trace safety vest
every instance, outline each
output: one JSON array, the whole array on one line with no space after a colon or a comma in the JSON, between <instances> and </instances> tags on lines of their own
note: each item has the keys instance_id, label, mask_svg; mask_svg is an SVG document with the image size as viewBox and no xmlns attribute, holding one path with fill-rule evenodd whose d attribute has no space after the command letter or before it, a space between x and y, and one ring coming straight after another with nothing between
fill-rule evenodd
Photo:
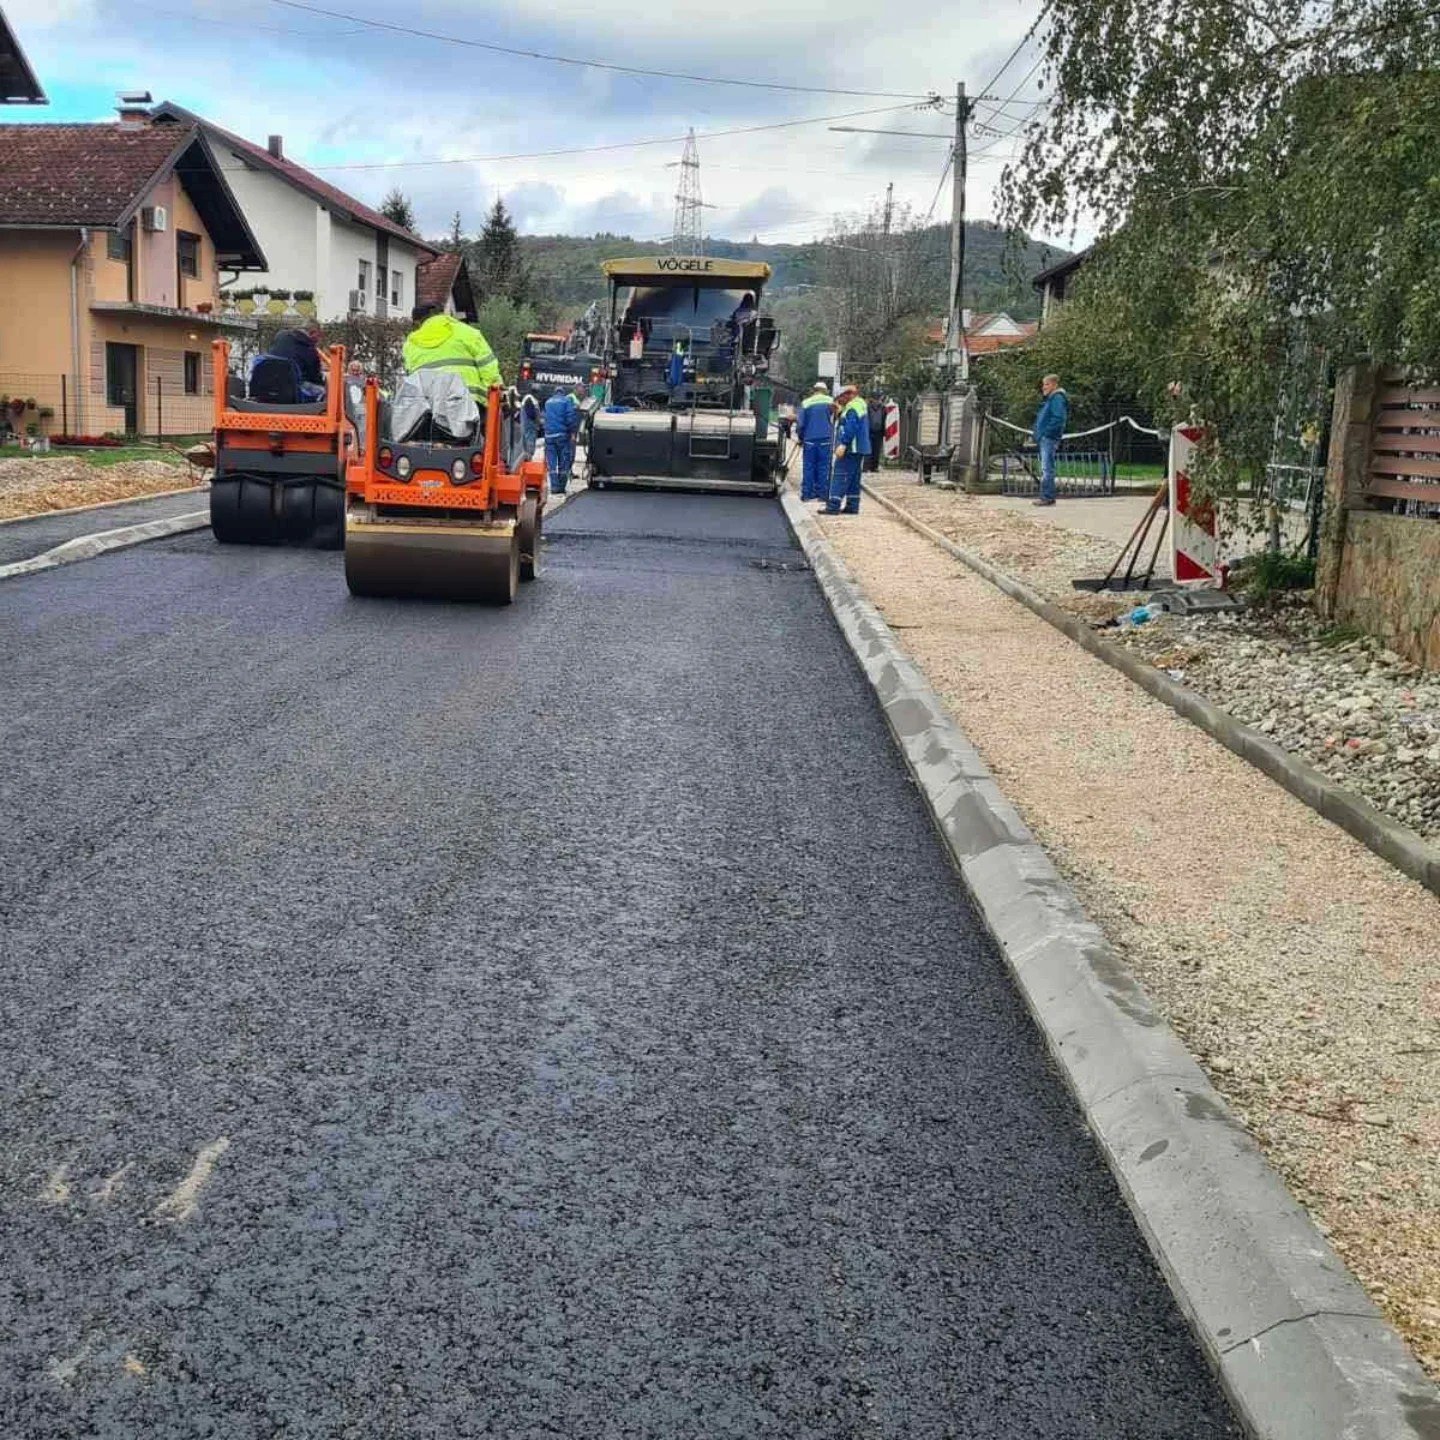
<instances>
[{"instance_id":1,"label":"safety vest","mask_svg":"<svg viewBox=\"0 0 1440 1440\"><path fill-rule=\"evenodd\" d=\"M447 315L435 315L427 319L405 339L403 350L403 365L408 374L424 369L441 369L459 375L476 399L483 402L490 387L503 385L500 367L488 342L478 329Z\"/></svg>"}]
</instances>

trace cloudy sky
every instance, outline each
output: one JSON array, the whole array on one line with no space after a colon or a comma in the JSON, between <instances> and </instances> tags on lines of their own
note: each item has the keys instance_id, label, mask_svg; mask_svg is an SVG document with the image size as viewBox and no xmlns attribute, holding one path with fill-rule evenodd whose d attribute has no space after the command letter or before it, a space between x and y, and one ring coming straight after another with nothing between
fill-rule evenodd
<instances>
[{"instance_id":1,"label":"cloudy sky","mask_svg":"<svg viewBox=\"0 0 1440 1440\"><path fill-rule=\"evenodd\" d=\"M1042 0L961 0L901 14L855 0L842 0L825 10L748 0L694 7L672 3L617 7L615 20L591 0L542 0L522 6L447 0L305 0L318 8L491 44L631 66L872 94L806 93L661 79L504 54L381 29L270 0L228 5L211 0L5 0L5 9L53 103L34 119L91 120L111 116L117 89L148 88L256 141L281 132L288 153L371 204L397 185L412 198L422 231L441 234L455 210L473 230L496 195L503 195L523 230L534 233L616 233L657 240L670 232L682 137L692 125L698 134L710 234L791 242L825 233L835 213L868 210L893 179L897 200L948 216L949 186L936 196L948 141L831 132L829 122L947 135L954 112L916 110L906 95L953 94L959 80L974 94L991 79L1037 16ZM1033 44L1004 73L994 92L1007 105L981 104L973 134L969 214L991 216L993 186L1016 141L1004 139L1037 98ZM715 133L817 117L831 120L749 134ZM596 153L538 157L533 151L623 145Z\"/></svg>"}]
</instances>

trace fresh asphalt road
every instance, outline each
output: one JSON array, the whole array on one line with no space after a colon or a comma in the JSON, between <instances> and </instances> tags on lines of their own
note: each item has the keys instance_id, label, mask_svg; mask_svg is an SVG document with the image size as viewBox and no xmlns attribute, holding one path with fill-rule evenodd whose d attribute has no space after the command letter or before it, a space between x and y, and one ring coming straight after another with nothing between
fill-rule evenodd
<instances>
[{"instance_id":1,"label":"fresh asphalt road","mask_svg":"<svg viewBox=\"0 0 1440 1440\"><path fill-rule=\"evenodd\" d=\"M0 834L0 1434L11 1440L333 1440L568 1437L572 1440L928 1440L932 1437L1181 1440L1239 1433L944 855L874 704L771 501L612 493L583 495L554 519L547 574L508 611L348 598L337 554L217 548L203 531L0 585L5 824Z\"/></svg>"},{"instance_id":2,"label":"fresh asphalt road","mask_svg":"<svg viewBox=\"0 0 1440 1440\"><path fill-rule=\"evenodd\" d=\"M179 494L145 498L77 510L56 512L0 524L0 565L31 558L72 539L112 529L208 509L208 491L194 490ZM177 486L185 484L185 474L181 470L176 477Z\"/></svg>"}]
</instances>

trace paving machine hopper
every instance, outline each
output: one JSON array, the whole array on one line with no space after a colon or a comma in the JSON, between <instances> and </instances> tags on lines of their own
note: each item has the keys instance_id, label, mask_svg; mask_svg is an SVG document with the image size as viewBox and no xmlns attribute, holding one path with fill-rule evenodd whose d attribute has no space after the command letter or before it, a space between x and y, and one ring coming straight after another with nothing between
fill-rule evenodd
<instances>
[{"instance_id":1,"label":"paving machine hopper","mask_svg":"<svg viewBox=\"0 0 1440 1440\"><path fill-rule=\"evenodd\" d=\"M777 493L784 471L783 442L770 416L770 391L764 382L778 333L770 317L760 315L759 304L771 267L762 263L699 257L652 257L604 262L610 305L604 368L610 379L608 402L595 412L586 431L589 483L600 489L610 484Z\"/></svg>"},{"instance_id":2,"label":"paving machine hopper","mask_svg":"<svg viewBox=\"0 0 1440 1440\"><path fill-rule=\"evenodd\" d=\"M337 346L328 350L329 383L323 398L304 401L288 361L266 370L257 367L248 380L231 374L228 342L218 340L213 343L214 467L210 495L210 520L215 539L222 544L295 545L338 550L344 542L345 468L355 446L355 427L346 413L340 379L345 373L345 350Z\"/></svg>"},{"instance_id":3,"label":"paving machine hopper","mask_svg":"<svg viewBox=\"0 0 1440 1440\"><path fill-rule=\"evenodd\" d=\"M352 594L360 596L422 597L508 604L514 600L520 581L534 579L538 571L544 508L548 493L545 466L526 454L516 395L491 387L485 408L478 407L459 377L439 369L409 375L388 402L383 400L373 378L365 386L356 457L348 469L344 543L346 580Z\"/></svg>"}]
</instances>

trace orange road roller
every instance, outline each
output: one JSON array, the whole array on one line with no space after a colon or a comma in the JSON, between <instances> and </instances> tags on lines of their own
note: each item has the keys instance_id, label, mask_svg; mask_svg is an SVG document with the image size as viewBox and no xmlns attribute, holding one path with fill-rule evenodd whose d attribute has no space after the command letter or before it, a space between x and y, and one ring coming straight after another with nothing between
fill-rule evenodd
<instances>
[{"instance_id":1,"label":"orange road roller","mask_svg":"<svg viewBox=\"0 0 1440 1440\"><path fill-rule=\"evenodd\" d=\"M548 492L545 466L526 453L517 396L492 386L482 409L455 375L432 369L408 376L387 400L372 377L366 384L358 445L348 469L344 540L346 581L352 595L371 597L409 597L476 601L501 605L513 603L521 581L534 579L538 571L544 510Z\"/></svg>"},{"instance_id":2,"label":"orange road roller","mask_svg":"<svg viewBox=\"0 0 1440 1440\"><path fill-rule=\"evenodd\" d=\"M215 539L221 544L290 545L339 550L344 540L345 474L356 445L356 428L346 413L344 394L345 350L337 345L327 352L329 382L322 397L310 399L289 361L271 363L272 357L259 357L249 377L231 376L229 344L221 339L213 343L214 412L213 469L210 496L210 521Z\"/></svg>"}]
</instances>

